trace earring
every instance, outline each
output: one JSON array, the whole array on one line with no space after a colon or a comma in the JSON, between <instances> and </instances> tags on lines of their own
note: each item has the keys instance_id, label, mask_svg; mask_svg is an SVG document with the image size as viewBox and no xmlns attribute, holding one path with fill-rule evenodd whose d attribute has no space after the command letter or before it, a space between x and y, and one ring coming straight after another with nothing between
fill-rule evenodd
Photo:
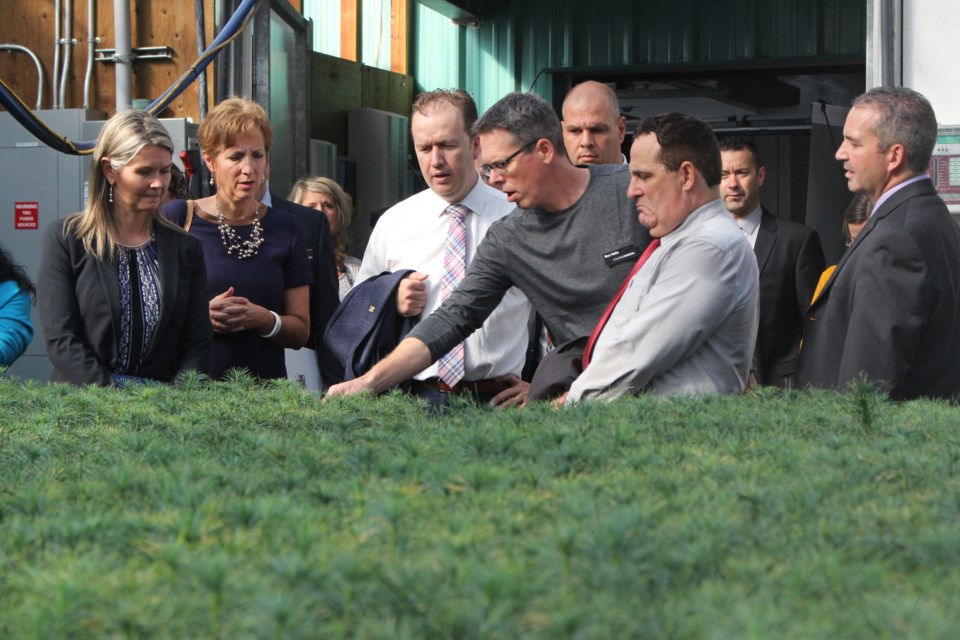
<instances>
[{"instance_id":1,"label":"earring","mask_svg":"<svg viewBox=\"0 0 960 640\"><path fill-rule=\"evenodd\" d=\"M114 203L114 187L113 183L110 183L109 187L108 200L110 204Z\"/></svg>"},{"instance_id":2,"label":"earring","mask_svg":"<svg viewBox=\"0 0 960 640\"><path fill-rule=\"evenodd\" d=\"M209 182L210 184L210 186L215 186L215 174L211 173Z\"/></svg>"}]
</instances>

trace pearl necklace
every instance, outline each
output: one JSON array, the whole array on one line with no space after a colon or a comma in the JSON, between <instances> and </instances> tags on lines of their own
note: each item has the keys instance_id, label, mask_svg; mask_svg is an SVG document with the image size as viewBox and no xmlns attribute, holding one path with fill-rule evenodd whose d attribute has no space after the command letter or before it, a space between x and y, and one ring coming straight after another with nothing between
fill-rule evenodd
<instances>
[{"instance_id":1,"label":"pearl necklace","mask_svg":"<svg viewBox=\"0 0 960 640\"><path fill-rule=\"evenodd\" d=\"M236 258L242 260L257 255L260 246L264 240L262 227L257 213L258 205L254 208L254 219L252 231L248 240L240 240L233 228L228 223L219 206L219 202L215 200L215 211L221 238L228 255L232 255L236 250Z\"/></svg>"}]
</instances>

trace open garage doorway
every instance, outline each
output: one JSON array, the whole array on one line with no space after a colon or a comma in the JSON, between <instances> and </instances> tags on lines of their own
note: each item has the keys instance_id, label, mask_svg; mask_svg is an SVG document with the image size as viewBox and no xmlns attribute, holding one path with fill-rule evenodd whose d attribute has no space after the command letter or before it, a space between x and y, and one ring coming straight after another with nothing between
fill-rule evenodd
<instances>
[{"instance_id":1,"label":"open garage doorway","mask_svg":"<svg viewBox=\"0 0 960 640\"><path fill-rule=\"evenodd\" d=\"M684 65L553 70L554 103L559 113L566 92L580 81L595 80L609 84L617 93L622 114L627 118L627 135L622 152L629 157L630 137L642 118L669 111L689 113L709 123L719 136L742 135L753 138L768 175L761 191L761 204L779 216L810 225L820 233L828 261L842 253L839 220L850 198L832 154L842 140L843 116L854 98L865 90L865 64L862 57L798 62L756 60L736 66Z\"/></svg>"}]
</instances>

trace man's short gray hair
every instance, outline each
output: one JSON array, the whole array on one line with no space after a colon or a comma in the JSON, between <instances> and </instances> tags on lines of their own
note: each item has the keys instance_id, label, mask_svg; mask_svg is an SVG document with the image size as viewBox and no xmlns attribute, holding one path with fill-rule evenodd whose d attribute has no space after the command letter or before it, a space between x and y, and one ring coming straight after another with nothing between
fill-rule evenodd
<instances>
[{"instance_id":1,"label":"man's short gray hair","mask_svg":"<svg viewBox=\"0 0 960 640\"><path fill-rule=\"evenodd\" d=\"M925 97L916 91L903 87L877 87L855 99L852 107L869 108L875 110L878 114L875 133L878 138L880 150L885 151L897 143L904 145L907 168L916 173L925 173L928 169L937 136L937 121L932 107Z\"/></svg>"},{"instance_id":2,"label":"man's short gray hair","mask_svg":"<svg viewBox=\"0 0 960 640\"><path fill-rule=\"evenodd\" d=\"M499 129L510 133L517 144L522 145L541 139L549 140L556 151L566 156L560 121L553 107L537 94L514 92L504 97L487 110L474 125L472 134L477 135Z\"/></svg>"}]
</instances>

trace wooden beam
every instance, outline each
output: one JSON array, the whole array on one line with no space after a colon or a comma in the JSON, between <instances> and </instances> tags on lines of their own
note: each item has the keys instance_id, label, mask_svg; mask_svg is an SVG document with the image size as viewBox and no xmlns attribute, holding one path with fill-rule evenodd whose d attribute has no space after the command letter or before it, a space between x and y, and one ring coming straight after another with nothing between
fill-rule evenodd
<instances>
[{"instance_id":1,"label":"wooden beam","mask_svg":"<svg viewBox=\"0 0 960 640\"><path fill-rule=\"evenodd\" d=\"M340 57L349 60L361 62L362 49L361 45L362 39L361 0L341 0Z\"/></svg>"},{"instance_id":2,"label":"wooden beam","mask_svg":"<svg viewBox=\"0 0 960 640\"><path fill-rule=\"evenodd\" d=\"M391 0L391 30L390 34L391 46L391 71L401 74L406 74L408 67L408 38L409 16L409 0Z\"/></svg>"}]
</instances>

